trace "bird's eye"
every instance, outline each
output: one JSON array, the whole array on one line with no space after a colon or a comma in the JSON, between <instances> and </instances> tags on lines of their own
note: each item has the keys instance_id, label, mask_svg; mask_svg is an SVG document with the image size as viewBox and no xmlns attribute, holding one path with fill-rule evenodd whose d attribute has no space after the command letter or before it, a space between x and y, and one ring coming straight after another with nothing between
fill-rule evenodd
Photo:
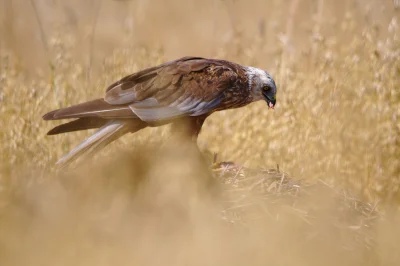
<instances>
[{"instance_id":1,"label":"bird's eye","mask_svg":"<svg viewBox=\"0 0 400 266\"><path fill-rule=\"evenodd\" d=\"M269 87L268 86L264 86L263 89L264 91L268 91L269 89Z\"/></svg>"}]
</instances>

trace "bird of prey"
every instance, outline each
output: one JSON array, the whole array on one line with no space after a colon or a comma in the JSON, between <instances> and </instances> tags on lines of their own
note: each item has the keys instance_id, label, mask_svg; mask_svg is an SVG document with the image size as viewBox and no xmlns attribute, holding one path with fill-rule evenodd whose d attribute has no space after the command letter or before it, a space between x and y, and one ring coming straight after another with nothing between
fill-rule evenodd
<instances>
[{"instance_id":1,"label":"bird of prey","mask_svg":"<svg viewBox=\"0 0 400 266\"><path fill-rule=\"evenodd\" d=\"M258 68L247 66L224 60L202 58L198 57L184 57L163 64L145 69L125 77L114 83L107 88L104 98L94 100L49 112L43 116L43 120L76 119L70 122L58 126L46 133L50 135L88 129L99 128L95 133L59 160L57 164L68 164L82 154L96 151L127 133L134 133L146 127L152 127L172 123L172 128L181 128L182 119L187 122L185 133L195 142L206 118L215 111L241 107L258 100L265 100L269 108L273 109L276 103L276 84L269 73Z\"/></svg>"}]
</instances>

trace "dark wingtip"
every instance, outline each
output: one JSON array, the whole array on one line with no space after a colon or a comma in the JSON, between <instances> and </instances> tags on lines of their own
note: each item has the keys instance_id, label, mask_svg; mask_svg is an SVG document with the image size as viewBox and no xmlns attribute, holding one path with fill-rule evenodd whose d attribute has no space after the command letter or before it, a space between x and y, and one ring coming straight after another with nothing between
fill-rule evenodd
<instances>
[{"instance_id":1,"label":"dark wingtip","mask_svg":"<svg viewBox=\"0 0 400 266\"><path fill-rule=\"evenodd\" d=\"M55 135L61 133L59 132L58 131L56 128L54 128L52 129L49 131L48 131L46 135Z\"/></svg>"},{"instance_id":2,"label":"dark wingtip","mask_svg":"<svg viewBox=\"0 0 400 266\"><path fill-rule=\"evenodd\" d=\"M54 111L49 112L42 116L44 117L41 117L45 120L52 120L56 119L55 115L58 110L54 110Z\"/></svg>"}]
</instances>

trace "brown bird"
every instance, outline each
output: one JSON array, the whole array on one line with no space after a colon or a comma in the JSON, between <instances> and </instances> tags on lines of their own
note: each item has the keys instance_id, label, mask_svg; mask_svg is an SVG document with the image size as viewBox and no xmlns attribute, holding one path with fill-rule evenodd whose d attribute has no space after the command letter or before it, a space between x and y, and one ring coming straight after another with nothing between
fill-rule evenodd
<instances>
[{"instance_id":1,"label":"brown bird","mask_svg":"<svg viewBox=\"0 0 400 266\"><path fill-rule=\"evenodd\" d=\"M98 150L127 133L133 133L148 126L152 127L172 123L173 128L182 129L181 122L183 118L187 123L186 132L195 142L206 118L215 111L241 107L255 101L263 99L267 102L269 108L275 108L277 88L273 79L268 72L257 68L242 65L225 60L209 59L197 57L183 57L183 58L145 69L125 77L111 85L107 88L104 99L98 99L65 108L52 111L43 116L43 120L77 119L54 128L46 134L50 135L94 128L99 128L95 133L59 160L56 164L65 164L69 163L84 153L91 153Z\"/></svg>"}]
</instances>

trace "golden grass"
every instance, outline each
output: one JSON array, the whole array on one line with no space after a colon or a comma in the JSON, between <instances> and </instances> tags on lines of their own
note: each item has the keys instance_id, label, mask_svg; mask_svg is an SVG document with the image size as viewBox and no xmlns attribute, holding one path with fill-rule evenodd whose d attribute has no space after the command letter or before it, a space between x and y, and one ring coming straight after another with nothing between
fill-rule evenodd
<instances>
[{"instance_id":1,"label":"golden grass","mask_svg":"<svg viewBox=\"0 0 400 266\"><path fill-rule=\"evenodd\" d=\"M293 179L287 174L274 169L258 170L223 166L214 170L213 175L207 170L207 166L193 147L171 142L160 148L137 145L134 152L120 154L114 158L102 158L99 162L45 179L39 182L29 172L25 177L12 175L14 179L2 193L3 204L0 210L0 263L6 265L23 265L28 262L32 265L108 265L112 264L127 265L137 264L142 265L266 265L395 265L399 260L397 252L393 252L399 233L395 218L383 217L376 211L376 205L363 203L348 194L334 189L323 183L313 184Z\"/></svg>"},{"instance_id":2,"label":"golden grass","mask_svg":"<svg viewBox=\"0 0 400 266\"><path fill-rule=\"evenodd\" d=\"M25 254L38 264L55 260L47 251L64 252L61 260L66 264L98 265L95 259L98 250L104 250L104 259L113 261L119 256L121 264L160 264L165 260L167 265L228 264L318 265L330 258L329 265L396 265L400 260L395 250L400 192L400 33L394 3L322 0L264 1L177 1L148 3L144 1L102 1L93 6L89 3L53 1L54 6L32 0L34 8L23 1L2 0L0 67L0 169L0 236L0 246L8 247L0 252L7 255L8 265L22 265L16 253ZM199 140L201 148L210 153L218 153L218 160L233 161L245 167L227 175L216 172L205 190L198 190L198 180L210 178L210 172L195 159L187 160L178 156L144 156L143 162L133 153L133 171L124 160L104 167L94 166L62 176L53 167L55 161L92 132L85 132L49 137L44 135L55 123L42 121L41 116L50 110L102 96L106 86L118 78L143 68L185 55L195 55L223 58L264 68L274 76L278 86L277 108L273 113L261 102L237 110L215 113L206 122ZM122 149L136 151L143 144L162 144L169 138L167 126L124 137L100 154L104 160ZM257 171L251 175L246 169L270 169L279 164L281 173ZM220 210L227 221L236 225L232 228L220 224ZM143 181L137 194L132 176ZM35 240L44 241L43 246L34 246ZM70 259L70 253L79 253L74 261ZM153 258L152 249L162 253ZM282 171L290 173L291 178L282 176ZM91 230L93 223L103 228ZM140 234L129 226L134 224ZM132 245L136 251L129 254ZM98 244L97 237L104 237Z\"/></svg>"}]
</instances>

